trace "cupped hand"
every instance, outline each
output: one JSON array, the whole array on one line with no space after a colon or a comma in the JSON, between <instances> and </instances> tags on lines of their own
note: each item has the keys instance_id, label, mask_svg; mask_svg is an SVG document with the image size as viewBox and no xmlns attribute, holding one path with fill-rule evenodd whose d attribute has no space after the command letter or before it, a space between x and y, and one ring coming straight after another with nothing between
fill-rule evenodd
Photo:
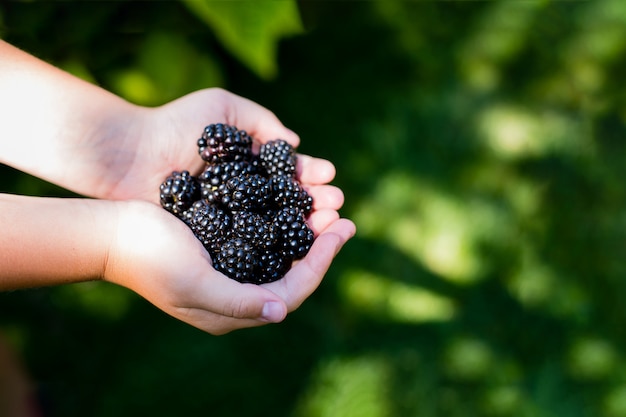
<instances>
[{"instance_id":1,"label":"cupped hand","mask_svg":"<svg viewBox=\"0 0 626 417\"><path fill-rule=\"evenodd\" d=\"M286 128L272 112L257 103L218 88L211 88L197 91L159 107L152 108L134 107L134 112L131 118L122 118L124 126L116 129L120 134L104 145L103 157L108 160L107 164L110 168L101 180L110 186L102 190L100 197L115 199L137 198L158 203L158 187L172 171L188 170L195 175L199 174L205 163L198 154L197 140L201 135L205 126L214 123L225 123L247 131L250 135L261 143L278 138L286 140L296 148L300 140L297 134ZM303 167L303 174L306 178L307 172L315 166Z\"/></svg>"},{"instance_id":2,"label":"cupped hand","mask_svg":"<svg viewBox=\"0 0 626 417\"><path fill-rule=\"evenodd\" d=\"M171 316L212 334L223 334L238 329L258 326L282 321L288 313L294 310L317 288L335 256L343 245L354 233L354 225L350 220L339 219L334 210L321 210L310 222L318 237L306 257L296 263L284 278L276 282L260 286L239 283L214 270L209 255L187 226L172 215L149 202L133 201L129 202L118 202L118 219L115 236L109 249L104 272L104 279L131 289Z\"/></svg>"},{"instance_id":3,"label":"cupped hand","mask_svg":"<svg viewBox=\"0 0 626 417\"><path fill-rule=\"evenodd\" d=\"M170 315L210 333L221 334L237 329L282 321L288 312L295 310L318 287L337 252L356 231L352 221L340 218L338 211L345 201L341 189L328 184L335 178L335 167L330 161L306 155L298 155L296 176L315 201L308 221L317 238L307 256L296 263L284 278L276 282L260 286L239 283L216 271L212 266L210 256L185 224L158 207L158 186L173 170L187 170L197 175L205 163L199 156L196 142L206 124L222 122L244 130L261 143L281 137L297 148L300 138L284 126L272 112L253 102L220 89L209 89L195 92L163 106L146 110L129 128L126 147L135 151L132 162L115 171L123 173L105 197L119 200L138 199L157 204L131 203L120 225L117 242L111 256L110 280L131 288Z\"/></svg>"},{"instance_id":4,"label":"cupped hand","mask_svg":"<svg viewBox=\"0 0 626 417\"><path fill-rule=\"evenodd\" d=\"M223 122L244 130L261 143L280 138L297 147L300 141L298 135L286 128L272 112L254 102L221 89L214 88L197 91L157 108L135 108L140 113L132 118L132 124L125 129L126 133L115 138L107 146L125 149L124 154L132 156L121 157L118 151L105 151L109 168L99 176L99 182L111 185L99 196L116 200L139 199L159 203L159 186L172 171L186 170L198 175L205 163L198 155L197 140L206 124ZM298 155L296 176L314 199L314 212L320 210L339 210L344 200L343 191L328 184L335 178L335 167L330 161L305 155Z\"/></svg>"}]
</instances>

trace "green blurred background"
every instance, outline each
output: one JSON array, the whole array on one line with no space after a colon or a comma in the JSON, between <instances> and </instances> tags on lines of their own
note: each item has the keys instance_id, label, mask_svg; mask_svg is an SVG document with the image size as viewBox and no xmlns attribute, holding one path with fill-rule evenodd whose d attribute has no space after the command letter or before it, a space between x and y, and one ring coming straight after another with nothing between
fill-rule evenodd
<instances>
[{"instance_id":1,"label":"green blurred background","mask_svg":"<svg viewBox=\"0 0 626 417\"><path fill-rule=\"evenodd\" d=\"M626 417L626 309L622 301L626 288L626 143L624 139L626 50L626 3L622 0L568 1L264 1L188 1L156 2L0 2L0 37L42 58L142 105L159 105L198 88L220 86L268 107L302 137L301 152L333 160L347 200L341 214L356 221L358 234L340 253L319 290L282 324L213 337L169 317L128 290L110 285L91 283L0 294L0 329L22 354L51 416L270 416L298 417L563 416ZM1 166L0 191L39 195L70 195L66 191Z\"/></svg>"}]
</instances>

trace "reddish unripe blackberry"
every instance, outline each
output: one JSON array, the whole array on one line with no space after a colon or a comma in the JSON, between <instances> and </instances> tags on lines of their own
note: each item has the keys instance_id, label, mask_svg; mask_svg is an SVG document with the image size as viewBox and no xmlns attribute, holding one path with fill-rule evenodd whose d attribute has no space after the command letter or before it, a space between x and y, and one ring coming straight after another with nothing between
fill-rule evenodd
<instances>
[{"instance_id":1,"label":"reddish unripe blackberry","mask_svg":"<svg viewBox=\"0 0 626 417\"><path fill-rule=\"evenodd\" d=\"M175 171L170 174L160 186L160 202L163 208L180 217L200 196L200 187L196 178L191 175L188 171Z\"/></svg>"},{"instance_id":2,"label":"reddish unripe blackberry","mask_svg":"<svg viewBox=\"0 0 626 417\"><path fill-rule=\"evenodd\" d=\"M234 126L221 123L206 125L201 137L197 142L201 158L209 163L218 163L228 161L233 161L250 160L252 156L252 139L245 130L239 130Z\"/></svg>"},{"instance_id":3,"label":"reddish unripe blackberry","mask_svg":"<svg viewBox=\"0 0 626 417\"><path fill-rule=\"evenodd\" d=\"M314 240L314 234L307 224L303 213L295 207L287 207L279 211L273 219L278 237L278 241L277 246L279 250L292 259L300 259L304 257L311 247Z\"/></svg>"},{"instance_id":4,"label":"reddish unripe blackberry","mask_svg":"<svg viewBox=\"0 0 626 417\"><path fill-rule=\"evenodd\" d=\"M272 196L272 200L278 209L289 207L295 207L302 211L307 216L312 210L313 199L295 178L284 176L272 176L269 180Z\"/></svg>"},{"instance_id":5,"label":"reddish unripe blackberry","mask_svg":"<svg viewBox=\"0 0 626 417\"><path fill-rule=\"evenodd\" d=\"M213 258L213 265L215 269L223 273L229 277L243 283L250 282L255 283L255 272L257 269L257 258L258 254L256 248L248 242L239 238L234 238L228 240L218 248Z\"/></svg>"},{"instance_id":6,"label":"reddish unripe blackberry","mask_svg":"<svg viewBox=\"0 0 626 417\"><path fill-rule=\"evenodd\" d=\"M297 156L294 147L284 140L280 139L276 139L265 143L261 146L255 162L261 166L266 171L268 176L274 176L272 175L295 177Z\"/></svg>"}]
</instances>

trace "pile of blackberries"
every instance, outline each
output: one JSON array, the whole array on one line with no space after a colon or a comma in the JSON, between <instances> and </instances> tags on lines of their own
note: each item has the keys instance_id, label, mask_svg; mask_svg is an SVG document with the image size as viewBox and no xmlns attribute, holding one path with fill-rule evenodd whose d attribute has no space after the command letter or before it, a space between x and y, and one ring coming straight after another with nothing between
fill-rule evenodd
<instances>
[{"instance_id":1,"label":"pile of blackberries","mask_svg":"<svg viewBox=\"0 0 626 417\"><path fill-rule=\"evenodd\" d=\"M173 171L160 186L160 199L162 207L175 215L188 225L210 254L215 269L240 282L260 284L275 281L283 277L290 268L294 260L304 257L313 243L314 235L306 220L312 209L313 200L296 178L296 153L294 148L284 140L277 139L261 145L258 154L253 153L252 147L253 139L247 132L230 125L219 123L206 126L197 144L200 156L206 163L204 171L196 177L185 171Z\"/></svg>"}]
</instances>

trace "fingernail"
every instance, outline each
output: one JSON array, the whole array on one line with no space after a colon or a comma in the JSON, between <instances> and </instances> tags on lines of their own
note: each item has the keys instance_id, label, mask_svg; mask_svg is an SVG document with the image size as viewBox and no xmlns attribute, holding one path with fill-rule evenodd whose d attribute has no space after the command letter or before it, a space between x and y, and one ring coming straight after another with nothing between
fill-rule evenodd
<instances>
[{"instance_id":1,"label":"fingernail","mask_svg":"<svg viewBox=\"0 0 626 417\"><path fill-rule=\"evenodd\" d=\"M279 322L283 320L285 316L284 306L280 303L275 301L270 301L265 303L262 312L262 319L271 322Z\"/></svg>"}]
</instances>

